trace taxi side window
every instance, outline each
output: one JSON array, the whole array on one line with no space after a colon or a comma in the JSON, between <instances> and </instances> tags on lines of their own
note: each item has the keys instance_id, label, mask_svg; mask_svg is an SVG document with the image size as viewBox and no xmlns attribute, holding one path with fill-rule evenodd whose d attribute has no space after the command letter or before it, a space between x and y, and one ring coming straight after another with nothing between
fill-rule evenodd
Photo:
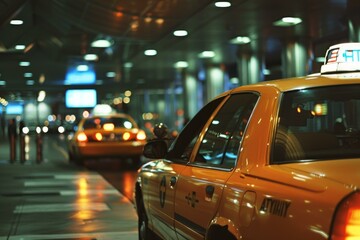
<instances>
[{"instance_id":1,"label":"taxi side window","mask_svg":"<svg viewBox=\"0 0 360 240\"><path fill-rule=\"evenodd\" d=\"M239 149L247 124L258 98L258 95L253 93L245 93L239 94L232 95L219 111L208 128L207 132L206 132L201 144L197 155L195 161L196 164L207 165L230 169L234 167L237 159Z\"/></svg>"},{"instance_id":2,"label":"taxi side window","mask_svg":"<svg viewBox=\"0 0 360 240\"><path fill-rule=\"evenodd\" d=\"M215 110L221 103L225 97L224 97L213 100L202 108L185 127L171 145L166 158L173 161L179 161L188 162L190 156L194 146L204 126Z\"/></svg>"}]
</instances>

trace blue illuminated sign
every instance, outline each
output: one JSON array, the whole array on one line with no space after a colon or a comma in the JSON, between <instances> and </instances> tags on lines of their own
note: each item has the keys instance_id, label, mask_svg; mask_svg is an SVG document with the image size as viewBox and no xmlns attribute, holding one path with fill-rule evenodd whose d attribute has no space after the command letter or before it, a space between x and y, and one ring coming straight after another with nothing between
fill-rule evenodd
<instances>
[{"instance_id":1,"label":"blue illuminated sign","mask_svg":"<svg viewBox=\"0 0 360 240\"><path fill-rule=\"evenodd\" d=\"M66 91L65 96L65 104L67 108L93 108L97 103L97 94L95 89L71 89Z\"/></svg>"},{"instance_id":2,"label":"blue illuminated sign","mask_svg":"<svg viewBox=\"0 0 360 240\"><path fill-rule=\"evenodd\" d=\"M90 65L85 65L87 68L84 70L78 68L78 65L74 64L73 66L69 67L68 72L67 70L65 81L65 85L82 85L95 84L96 80L96 75L94 70L92 66Z\"/></svg>"}]
</instances>

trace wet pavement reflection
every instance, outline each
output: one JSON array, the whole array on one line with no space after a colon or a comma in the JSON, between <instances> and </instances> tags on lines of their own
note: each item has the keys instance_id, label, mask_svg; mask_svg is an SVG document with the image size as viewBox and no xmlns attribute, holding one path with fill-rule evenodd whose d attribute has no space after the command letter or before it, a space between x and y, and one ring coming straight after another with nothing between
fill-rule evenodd
<instances>
[{"instance_id":1,"label":"wet pavement reflection","mask_svg":"<svg viewBox=\"0 0 360 240\"><path fill-rule=\"evenodd\" d=\"M85 166L79 166L67 160L66 138L57 135L44 137L43 144L44 157L42 162L38 163L33 151L34 143L30 139L27 159L23 164L18 158L12 164L9 158L8 144L4 139L0 139L0 239L81 239L138 239L137 230L137 216L132 203L132 191L137 169L114 159L94 160L87 162Z\"/></svg>"}]
</instances>

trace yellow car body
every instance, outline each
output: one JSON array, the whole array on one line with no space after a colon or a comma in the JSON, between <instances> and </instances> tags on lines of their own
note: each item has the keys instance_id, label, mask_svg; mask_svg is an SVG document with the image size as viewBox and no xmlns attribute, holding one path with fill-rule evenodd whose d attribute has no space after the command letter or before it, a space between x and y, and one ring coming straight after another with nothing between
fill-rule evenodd
<instances>
[{"instance_id":1,"label":"yellow car body","mask_svg":"<svg viewBox=\"0 0 360 240\"><path fill-rule=\"evenodd\" d=\"M137 124L131 116L126 114L111 114L113 115L99 116L92 116L81 120L78 125L78 128L74 135L69 142L69 154L70 158L75 160L84 161L88 158L115 157L129 157L134 158L136 163L138 164L146 141L146 136L144 131L139 128Z\"/></svg>"},{"instance_id":2,"label":"yellow car body","mask_svg":"<svg viewBox=\"0 0 360 240\"><path fill-rule=\"evenodd\" d=\"M263 82L257 84L239 87L222 94L204 107L185 127L167 149L166 139L158 139L144 147L144 155L155 159L143 165L139 170L134 193L135 204L139 217L139 239L150 239L154 233L162 239L245 239L249 240L268 239L359 239L360 229L360 73L356 72L316 74L304 77ZM236 113L226 121L226 115L238 108L240 114ZM339 116L346 128L338 130L334 125L341 123ZM232 131L224 131L233 123ZM232 119L241 119L234 125ZM247 112L248 105L251 111ZM223 124L222 128L216 127Z\"/></svg>"}]
</instances>

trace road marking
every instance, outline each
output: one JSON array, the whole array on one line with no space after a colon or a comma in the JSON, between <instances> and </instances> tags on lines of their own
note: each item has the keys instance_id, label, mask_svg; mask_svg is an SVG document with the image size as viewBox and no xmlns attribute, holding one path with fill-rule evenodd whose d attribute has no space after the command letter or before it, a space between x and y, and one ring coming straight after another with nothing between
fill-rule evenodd
<instances>
[{"instance_id":1,"label":"road marking","mask_svg":"<svg viewBox=\"0 0 360 240\"><path fill-rule=\"evenodd\" d=\"M22 205L16 206L15 210L14 208L14 213L31 213L58 212L79 211L87 210L98 211L108 211L111 209L104 203L89 203L85 204L77 203L70 203L68 204L44 204L26 205Z\"/></svg>"}]
</instances>

